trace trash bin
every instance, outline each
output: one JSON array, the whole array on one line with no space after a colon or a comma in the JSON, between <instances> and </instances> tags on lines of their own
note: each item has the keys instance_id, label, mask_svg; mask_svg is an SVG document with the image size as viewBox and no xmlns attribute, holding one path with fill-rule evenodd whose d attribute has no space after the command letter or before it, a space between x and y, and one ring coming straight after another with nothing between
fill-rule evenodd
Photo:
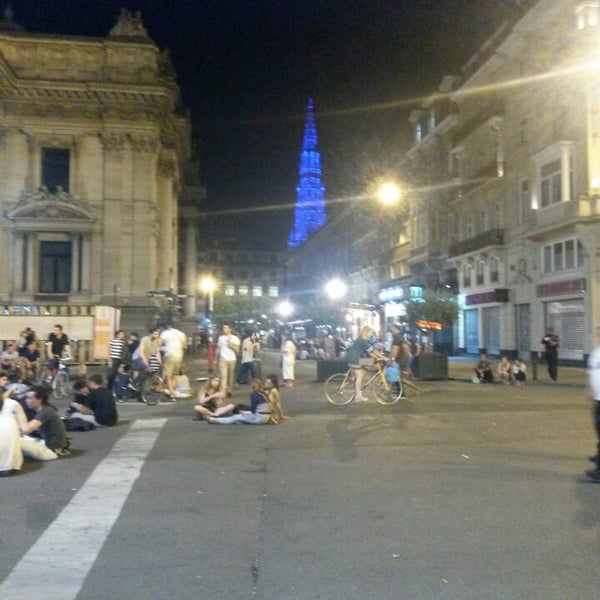
<instances>
[{"instance_id":1,"label":"trash bin","mask_svg":"<svg viewBox=\"0 0 600 600\"><path fill-rule=\"evenodd\" d=\"M418 372L415 373L415 376L422 380L444 380L448 379L448 358L446 354L433 352L426 352L419 355L418 368Z\"/></svg>"},{"instance_id":2,"label":"trash bin","mask_svg":"<svg viewBox=\"0 0 600 600\"><path fill-rule=\"evenodd\" d=\"M324 381L334 374L346 371L348 368L348 362L344 359L339 359L333 360L316 360L317 368L317 381Z\"/></svg>"}]
</instances>

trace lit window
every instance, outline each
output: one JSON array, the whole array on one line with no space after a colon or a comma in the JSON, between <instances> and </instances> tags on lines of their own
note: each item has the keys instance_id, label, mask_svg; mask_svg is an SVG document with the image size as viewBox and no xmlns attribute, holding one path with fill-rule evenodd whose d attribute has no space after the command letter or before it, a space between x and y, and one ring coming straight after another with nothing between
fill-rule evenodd
<instances>
[{"instance_id":1,"label":"lit window","mask_svg":"<svg viewBox=\"0 0 600 600\"><path fill-rule=\"evenodd\" d=\"M239 285L238 291L239 295L244 296L248 296L249 292L249 287L246 285L241 285L240 287Z\"/></svg>"},{"instance_id":2,"label":"lit window","mask_svg":"<svg viewBox=\"0 0 600 600\"><path fill-rule=\"evenodd\" d=\"M278 297L278 287L276 286L269 286L268 291L269 298L270 297Z\"/></svg>"},{"instance_id":3,"label":"lit window","mask_svg":"<svg viewBox=\"0 0 600 600\"><path fill-rule=\"evenodd\" d=\"M224 293L225 291L225 296L234 296L235 294L235 286L230 284L225 285Z\"/></svg>"},{"instance_id":4,"label":"lit window","mask_svg":"<svg viewBox=\"0 0 600 600\"><path fill-rule=\"evenodd\" d=\"M261 297L263 294L262 286L253 286L252 291L252 295L255 297Z\"/></svg>"}]
</instances>

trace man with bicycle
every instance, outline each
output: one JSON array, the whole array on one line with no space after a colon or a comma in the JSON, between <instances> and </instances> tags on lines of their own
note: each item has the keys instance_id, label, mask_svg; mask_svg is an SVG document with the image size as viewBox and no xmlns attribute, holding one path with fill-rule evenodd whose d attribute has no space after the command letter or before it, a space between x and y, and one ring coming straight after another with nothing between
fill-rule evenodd
<instances>
[{"instance_id":1,"label":"man with bicycle","mask_svg":"<svg viewBox=\"0 0 600 600\"><path fill-rule=\"evenodd\" d=\"M48 362L48 370L53 374L55 374L58 367L58 358L66 358L70 359L71 351L68 336L64 333L62 325L56 324L53 329L53 332L49 334L47 341L45 343L46 351Z\"/></svg>"},{"instance_id":2,"label":"man with bicycle","mask_svg":"<svg viewBox=\"0 0 600 600\"><path fill-rule=\"evenodd\" d=\"M362 395L362 385L364 370L364 366L360 364L360 359L371 358L378 360L388 361L387 357L375 348L375 344L377 341L377 336L374 330L369 326L362 327L362 329L359 337L355 339L347 351L346 356L349 366L353 371L355 395L354 402L363 402L369 399Z\"/></svg>"}]
</instances>

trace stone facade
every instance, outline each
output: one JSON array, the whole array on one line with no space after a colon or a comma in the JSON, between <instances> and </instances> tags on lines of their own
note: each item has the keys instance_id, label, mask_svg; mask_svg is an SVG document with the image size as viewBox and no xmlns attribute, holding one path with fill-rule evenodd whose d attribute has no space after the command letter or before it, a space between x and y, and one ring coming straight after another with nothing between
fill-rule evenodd
<instances>
[{"instance_id":1,"label":"stone facade","mask_svg":"<svg viewBox=\"0 0 600 600\"><path fill-rule=\"evenodd\" d=\"M143 328L156 310L155 301L147 296L149 290L162 289L178 291L178 199L183 185L182 166L190 156L189 123L181 105L172 67L166 52L161 52L144 30L140 16L123 11L107 38L83 38L29 34L21 31L0 31L0 256L0 301L10 314L15 307L29 307L30 314L40 314L38 306L75 306L116 305L123 310L123 320L132 327Z\"/></svg>"},{"instance_id":2,"label":"stone facade","mask_svg":"<svg viewBox=\"0 0 600 600\"><path fill-rule=\"evenodd\" d=\"M492 354L520 354L526 358L541 350L540 341L547 327L555 327L561 338L560 358L580 362L593 347L593 331L600 314L600 197L600 151L599 132L600 82L598 78L597 3L568 1L541 0L525 2L518 20L504 24L464 67L461 78L450 78L412 115L416 142L407 155L419 188L432 190L419 195L411 217L415 224L424 210L426 221L420 242L440 245L439 259L456 268L461 314L457 329L457 347L471 354L484 348ZM576 26L576 16L592 16L591 21L581 20L582 30ZM416 229L410 240L413 248L418 244Z\"/></svg>"}]
</instances>

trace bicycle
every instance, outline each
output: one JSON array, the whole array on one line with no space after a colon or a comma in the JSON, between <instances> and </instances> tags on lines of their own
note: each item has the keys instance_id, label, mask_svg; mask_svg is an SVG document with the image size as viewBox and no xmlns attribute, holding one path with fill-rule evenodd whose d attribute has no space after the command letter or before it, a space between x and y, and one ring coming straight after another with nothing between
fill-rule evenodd
<instances>
[{"instance_id":1,"label":"bicycle","mask_svg":"<svg viewBox=\"0 0 600 600\"><path fill-rule=\"evenodd\" d=\"M385 361L375 361L374 365L370 364L361 366L366 370L374 374L362 385L361 392L370 386L373 390L375 399L379 404L386 405L396 404L402 395L402 382L400 376L397 382L392 383L388 382L385 376L384 370L381 365ZM350 367L346 372L334 374L327 379L325 385L325 394L329 402L335 405L341 406L352 402L355 396L353 367Z\"/></svg>"},{"instance_id":2,"label":"bicycle","mask_svg":"<svg viewBox=\"0 0 600 600\"><path fill-rule=\"evenodd\" d=\"M68 363L71 358L64 358L56 356L57 364L56 372L48 371L46 382L52 387L52 393L55 398L66 398L70 396L72 392L71 382L68 370Z\"/></svg>"},{"instance_id":3,"label":"bicycle","mask_svg":"<svg viewBox=\"0 0 600 600\"><path fill-rule=\"evenodd\" d=\"M152 406L156 405L164 399L165 393L165 383L159 372L157 371L146 370L138 381L136 387L139 398L146 404Z\"/></svg>"}]
</instances>

